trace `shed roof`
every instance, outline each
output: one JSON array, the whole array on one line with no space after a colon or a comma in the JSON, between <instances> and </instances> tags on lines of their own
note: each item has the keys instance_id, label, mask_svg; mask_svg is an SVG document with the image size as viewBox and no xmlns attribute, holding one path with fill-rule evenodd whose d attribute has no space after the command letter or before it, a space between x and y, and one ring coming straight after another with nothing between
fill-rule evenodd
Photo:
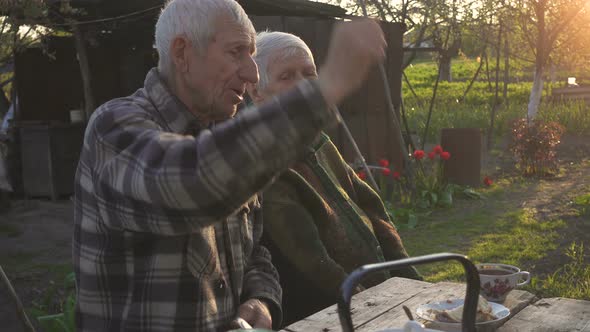
<instances>
[{"instance_id":1,"label":"shed roof","mask_svg":"<svg viewBox=\"0 0 590 332\"><path fill-rule=\"evenodd\" d=\"M249 15L270 16L304 16L327 17L342 17L346 15L346 10L341 7L324 3L306 0L237 0ZM85 10L84 20L100 19L119 16L142 11L153 8L155 14L164 4L166 0L127 0L123 1L117 0L71 0L70 5L75 8L80 8ZM46 0L47 3L55 8L63 1L61 0Z\"/></svg>"},{"instance_id":2,"label":"shed roof","mask_svg":"<svg viewBox=\"0 0 590 332\"><path fill-rule=\"evenodd\" d=\"M336 17L341 17L346 15L346 10L341 7L319 2L304 0L239 0L238 2L242 5L248 14L257 15L275 15L298 16L313 16Z\"/></svg>"}]
</instances>

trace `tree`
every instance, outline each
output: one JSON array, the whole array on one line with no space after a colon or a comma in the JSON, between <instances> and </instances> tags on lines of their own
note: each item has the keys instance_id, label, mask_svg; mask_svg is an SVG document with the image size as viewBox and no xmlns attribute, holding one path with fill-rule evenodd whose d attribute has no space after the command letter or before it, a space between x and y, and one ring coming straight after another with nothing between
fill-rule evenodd
<instances>
[{"instance_id":1,"label":"tree","mask_svg":"<svg viewBox=\"0 0 590 332\"><path fill-rule=\"evenodd\" d=\"M462 37L465 30L469 25L473 23L473 1L452 0L448 1L442 0L427 0L424 5L429 9L430 23L429 30L431 31L432 41L438 53L439 71L440 80L450 82L452 81L452 72L451 67L452 59L458 55L462 45Z\"/></svg>"},{"instance_id":2,"label":"tree","mask_svg":"<svg viewBox=\"0 0 590 332\"><path fill-rule=\"evenodd\" d=\"M544 76L559 48L566 47L583 33L587 33L590 22L589 0L516 0L510 4L514 12L518 14L516 22L518 26L521 40L529 47L533 57L534 69L533 86L531 90L527 111L528 120L533 120L536 116L541 99L544 82Z\"/></svg>"},{"instance_id":3,"label":"tree","mask_svg":"<svg viewBox=\"0 0 590 332\"><path fill-rule=\"evenodd\" d=\"M13 53L21 50L31 45L47 32L47 29L43 28L39 23L44 21L47 16L48 8L43 0L28 0L14 1L0 0L0 67L12 59Z\"/></svg>"},{"instance_id":4,"label":"tree","mask_svg":"<svg viewBox=\"0 0 590 332\"><path fill-rule=\"evenodd\" d=\"M590 32L590 17L587 11L590 6L589 1L585 10L575 17L565 33L566 35L558 40L559 43L551 57L551 62L557 67L568 71L568 72L581 74L590 72Z\"/></svg>"},{"instance_id":5,"label":"tree","mask_svg":"<svg viewBox=\"0 0 590 332\"><path fill-rule=\"evenodd\" d=\"M0 69L12 63L14 54L19 51L28 47L39 41L49 30L38 24L46 19L48 9L44 1L40 0L0 0ZM8 90L9 85L8 83L12 78L12 74L11 73L0 77L0 87L4 87Z\"/></svg>"},{"instance_id":6,"label":"tree","mask_svg":"<svg viewBox=\"0 0 590 332\"><path fill-rule=\"evenodd\" d=\"M407 44L419 47L425 41L430 41L433 45L432 49L438 53L438 61L441 67L440 74L440 79L444 81L452 81L451 62L453 57L457 56L461 48L463 31L473 20L472 14L477 6L475 1L465 0L402 0L398 1L384 0L365 0L369 14L385 21L393 21L403 23L411 33L406 34L405 39ZM360 14L359 1L349 1L347 7L352 14ZM410 64L416 54L415 50L412 50L404 63L404 67ZM343 1L333 0L332 3L343 4Z\"/></svg>"},{"instance_id":7,"label":"tree","mask_svg":"<svg viewBox=\"0 0 590 332\"><path fill-rule=\"evenodd\" d=\"M428 19L427 6L424 6L424 1L420 0L402 0L398 1L384 0L363 0L365 4L369 16L376 17L383 21L392 22L398 22L404 24L406 31L404 38L407 43L414 46L419 47L425 39L425 33L428 26ZM333 0L326 0L326 2L344 6L354 15L363 16L362 9L358 0L351 1ZM402 67L405 68L412 62L416 55L416 51L414 50L409 52L403 63Z\"/></svg>"},{"instance_id":8,"label":"tree","mask_svg":"<svg viewBox=\"0 0 590 332\"><path fill-rule=\"evenodd\" d=\"M50 35L65 34L69 33L62 29L66 26L75 26L76 21L75 17L85 12L81 10L73 8L70 4L70 0L66 0L54 1L50 6L45 0L0 0L0 73L5 72L9 73L0 76L0 93L5 90L11 94L12 86L9 82L13 79L14 74L10 66L13 63L14 55L30 47L39 47L45 50L45 44L41 42L45 37ZM66 23L55 24L55 18ZM53 57L49 53L48 57Z\"/></svg>"}]
</instances>

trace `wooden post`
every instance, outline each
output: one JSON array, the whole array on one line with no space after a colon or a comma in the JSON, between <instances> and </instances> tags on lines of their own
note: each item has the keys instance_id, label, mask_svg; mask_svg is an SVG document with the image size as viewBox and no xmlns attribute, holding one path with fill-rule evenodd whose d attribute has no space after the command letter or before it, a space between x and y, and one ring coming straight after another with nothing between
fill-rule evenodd
<instances>
[{"instance_id":1,"label":"wooden post","mask_svg":"<svg viewBox=\"0 0 590 332\"><path fill-rule=\"evenodd\" d=\"M86 47L84 42L84 38L83 33L78 25L74 23L73 28L75 40L75 44L82 78L84 94L84 109L86 117L86 120L88 120L95 108L95 102L92 90L91 81L91 77Z\"/></svg>"},{"instance_id":2,"label":"wooden post","mask_svg":"<svg viewBox=\"0 0 590 332\"><path fill-rule=\"evenodd\" d=\"M444 165L444 173L445 177L450 183L475 187L480 186L483 146L481 129L477 128L443 128L441 131L441 144L445 151L450 151L452 158L446 161Z\"/></svg>"}]
</instances>

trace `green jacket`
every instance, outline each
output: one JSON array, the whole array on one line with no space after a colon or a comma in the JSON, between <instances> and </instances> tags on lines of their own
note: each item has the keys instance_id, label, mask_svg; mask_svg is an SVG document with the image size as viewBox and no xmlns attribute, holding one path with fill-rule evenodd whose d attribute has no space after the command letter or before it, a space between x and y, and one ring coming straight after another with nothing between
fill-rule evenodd
<instances>
[{"instance_id":1,"label":"green jacket","mask_svg":"<svg viewBox=\"0 0 590 332\"><path fill-rule=\"evenodd\" d=\"M401 240L378 194L365 183L344 160L327 135L322 134L303 160L281 175L264 193L263 215L264 223L264 242L273 255L273 262L279 271L283 288L283 306L285 322L301 318L337 301L341 284L350 272L365 264L401 259L408 257ZM421 278L414 268L369 275L361 284L365 288L373 286L393 276L398 276L417 279ZM308 303L312 298L316 303Z\"/></svg>"}]
</instances>

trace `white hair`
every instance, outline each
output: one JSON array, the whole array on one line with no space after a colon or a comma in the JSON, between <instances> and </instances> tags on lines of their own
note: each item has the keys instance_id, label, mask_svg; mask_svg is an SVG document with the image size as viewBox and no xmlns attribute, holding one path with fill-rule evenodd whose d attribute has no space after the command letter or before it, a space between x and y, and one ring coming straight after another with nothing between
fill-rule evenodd
<instances>
[{"instance_id":1,"label":"white hair","mask_svg":"<svg viewBox=\"0 0 590 332\"><path fill-rule=\"evenodd\" d=\"M201 54L205 52L208 46L210 40L215 34L215 26L216 20L219 16L224 14L235 20L236 23L244 27L254 35L255 31L252 23L243 9L236 0L169 0L160 13L155 29L155 45L159 55L158 69L165 76L172 73L172 63L170 55L170 49L173 39L179 36L184 36L190 41L195 49Z\"/></svg>"},{"instance_id":2,"label":"white hair","mask_svg":"<svg viewBox=\"0 0 590 332\"><path fill-rule=\"evenodd\" d=\"M275 61L278 59L284 59L289 57L303 54L309 56L309 57L313 63L313 55L307 44L302 39L295 35L283 32L278 32L264 31L257 34L256 41L256 52L254 58L259 70L259 79L257 86L260 90L264 90L269 82L268 71L270 61Z\"/></svg>"}]
</instances>

